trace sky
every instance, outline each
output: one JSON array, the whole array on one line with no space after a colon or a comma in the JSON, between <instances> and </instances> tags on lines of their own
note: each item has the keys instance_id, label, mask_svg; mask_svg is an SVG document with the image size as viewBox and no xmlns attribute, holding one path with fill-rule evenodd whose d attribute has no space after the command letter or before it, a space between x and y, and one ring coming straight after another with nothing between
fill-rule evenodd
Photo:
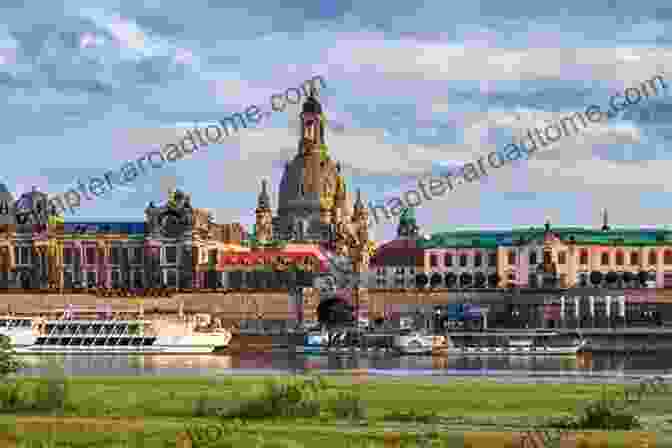
<instances>
[{"instance_id":1,"label":"sky","mask_svg":"<svg viewBox=\"0 0 672 448\"><path fill-rule=\"evenodd\" d=\"M2 1L0 7L0 90L5 98L2 108L3 131L0 135L0 180L16 195L36 187L47 193L60 193L75 185L76 180L99 176L183 136L186 127L216 121L256 104L270 110L269 98L318 75L327 81L320 95L329 122L327 140L331 157L340 161L350 189L360 188L365 202L382 203L416 185L418 179L440 174L505 146L522 131L595 104L606 105L610 96L656 75L667 76L669 89L628 109L618 117L566 137L527 160L519 160L417 207L416 216L423 234L466 228L505 228L543 224L599 226L601 208L607 208L612 226L651 226L672 223L672 101L672 7L667 0L645 2L581 1L386 2L383 9L378 2L284 0L281 7L262 2L166 1ZM176 187L191 193L193 206L212 210L217 222L252 225L261 179L268 178L272 204L277 206L277 189L285 162L296 154L298 141L298 106L289 105L285 111L272 113L254 129L245 129L204 150L171 163L101 197L83 202L75 217L66 213L66 220L143 220L147 203L165 201L168 189ZM395 238L395 219L374 224L373 235L378 242Z\"/></svg>"}]
</instances>

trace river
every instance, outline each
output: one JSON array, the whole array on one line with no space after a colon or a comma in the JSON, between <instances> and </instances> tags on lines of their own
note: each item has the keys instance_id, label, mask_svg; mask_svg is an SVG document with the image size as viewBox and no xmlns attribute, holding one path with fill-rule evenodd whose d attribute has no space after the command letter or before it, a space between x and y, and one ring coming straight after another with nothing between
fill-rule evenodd
<instances>
[{"instance_id":1,"label":"river","mask_svg":"<svg viewBox=\"0 0 672 448\"><path fill-rule=\"evenodd\" d=\"M413 377L425 376L437 380L458 377L473 377L484 376L503 379L509 382L569 381L590 382L628 382L647 375L666 375L672 372L672 352L629 355L613 354L581 354L569 357L535 357L529 356L496 357L452 356L448 357L410 356L402 357L382 354L338 355L323 356L291 354L280 351L233 355L123 355L119 354L101 355L25 355L21 357L30 365L18 373L23 376L42 376L48 374L51 365L55 360L67 376L139 376L152 375L191 376L252 375L300 373L310 369L327 374L361 368L372 375L384 375Z\"/></svg>"}]
</instances>

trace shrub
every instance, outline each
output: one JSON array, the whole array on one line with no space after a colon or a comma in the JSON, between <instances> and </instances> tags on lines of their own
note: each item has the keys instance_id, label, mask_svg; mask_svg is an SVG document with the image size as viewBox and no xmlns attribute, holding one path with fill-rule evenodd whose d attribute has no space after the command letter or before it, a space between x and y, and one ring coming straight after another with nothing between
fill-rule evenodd
<instances>
[{"instance_id":1,"label":"shrub","mask_svg":"<svg viewBox=\"0 0 672 448\"><path fill-rule=\"evenodd\" d=\"M330 409L335 416L339 418L362 419L366 419L366 409L359 395L351 392L339 392L338 397L334 400L331 403Z\"/></svg>"}]
</instances>

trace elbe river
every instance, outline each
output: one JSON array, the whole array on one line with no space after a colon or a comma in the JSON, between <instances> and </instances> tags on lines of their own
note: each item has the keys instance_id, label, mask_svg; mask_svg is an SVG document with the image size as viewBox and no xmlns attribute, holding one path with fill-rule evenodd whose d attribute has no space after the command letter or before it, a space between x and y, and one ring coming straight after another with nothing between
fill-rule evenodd
<instances>
[{"instance_id":1,"label":"elbe river","mask_svg":"<svg viewBox=\"0 0 672 448\"><path fill-rule=\"evenodd\" d=\"M456 377L490 377L511 382L567 381L578 382L626 382L635 381L643 376L672 374L672 352L627 355L619 354L595 354L587 353L563 357L523 356L495 357L455 356L395 356L387 354L349 354L313 355L293 354L286 351L271 351L258 353L203 355L136 355L120 354L98 355L25 355L21 357L30 365L18 373L23 376L46 376L56 364L66 376L136 376L157 375L218 377L228 375L275 375L303 373L308 370L329 374L358 369L365 370L372 375L416 377L425 376L434 380L449 380Z\"/></svg>"}]
</instances>

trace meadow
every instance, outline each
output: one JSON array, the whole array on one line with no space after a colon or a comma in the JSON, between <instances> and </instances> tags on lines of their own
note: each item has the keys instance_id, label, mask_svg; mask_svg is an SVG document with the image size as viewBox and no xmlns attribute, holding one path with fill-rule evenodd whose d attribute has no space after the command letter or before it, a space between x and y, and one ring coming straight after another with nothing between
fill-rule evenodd
<instances>
[{"instance_id":1,"label":"meadow","mask_svg":"<svg viewBox=\"0 0 672 448\"><path fill-rule=\"evenodd\" d=\"M387 378L371 377L363 373L351 372L338 376L321 377L312 375L275 377L235 376L178 378L174 377L74 377L22 378L1 388L0 446L122 447L298 447L402 447L406 446L459 447L521 447L520 433L532 427L544 426L550 417L560 419L575 415L587 404L622 392L624 386L577 384L506 384L488 380L456 380L434 385L427 379ZM648 446L672 446L672 439L665 436L672 427L672 402L666 394L654 394L636 405L641 425L638 431L572 431L582 439L564 446L642 446L642 434L655 432L655 442L649 437ZM30 445L27 441L50 440L52 444ZM543 446L528 439L525 446Z\"/></svg>"}]
</instances>

